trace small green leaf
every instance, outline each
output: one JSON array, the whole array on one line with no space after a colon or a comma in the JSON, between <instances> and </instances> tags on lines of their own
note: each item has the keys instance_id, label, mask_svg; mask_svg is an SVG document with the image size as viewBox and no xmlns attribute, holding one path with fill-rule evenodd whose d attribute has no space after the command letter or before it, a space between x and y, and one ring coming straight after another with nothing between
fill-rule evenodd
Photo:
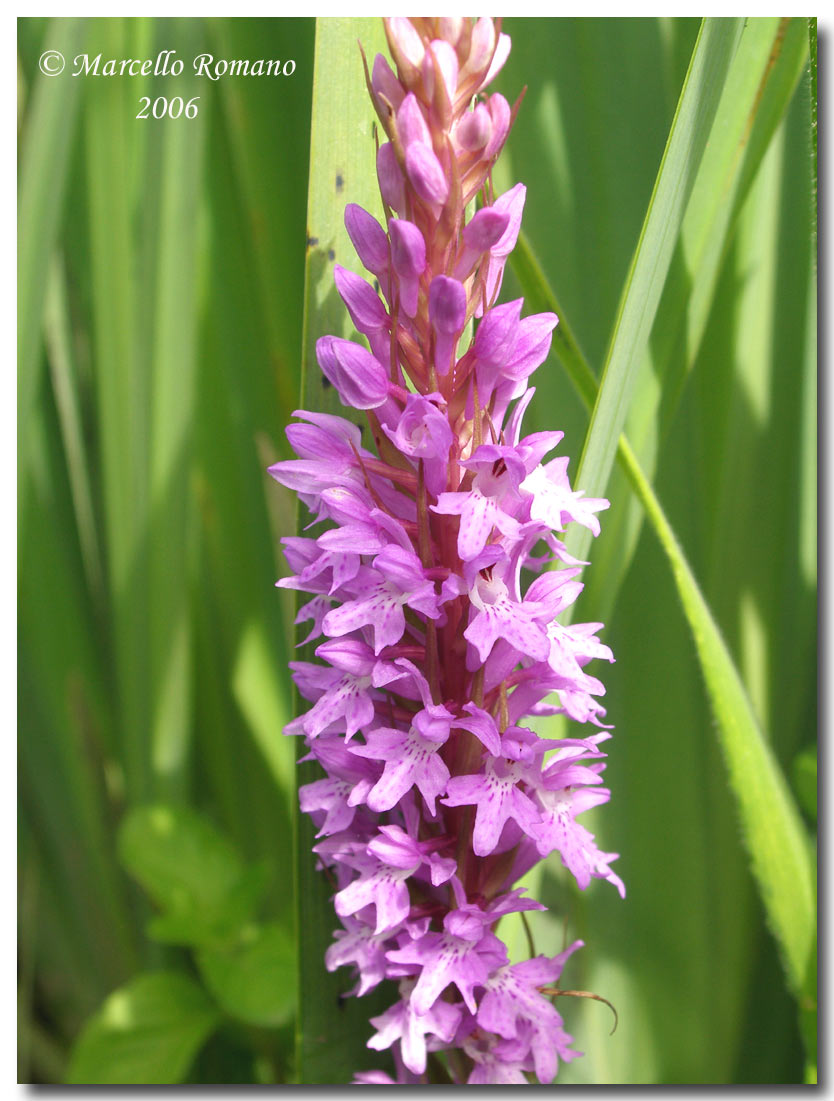
<instances>
[{"instance_id":1,"label":"small green leaf","mask_svg":"<svg viewBox=\"0 0 834 1101\"><path fill-rule=\"evenodd\" d=\"M216 944L230 938L251 918L265 885L266 871L262 866L246 867L229 841L201 816L186 808L157 805L135 808L122 823L119 839L120 856L123 863L164 913L150 922L148 931L155 939L169 943L200 945Z\"/></svg>"},{"instance_id":2,"label":"small green leaf","mask_svg":"<svg viewBox=\"0 0 834 1101\"><path fill-rule=\"evenodd\" d=\"M244 931L239 944L231 948L203 949L197 955L197 962L205 984L226 1012L248 1023L263 1027L278 1027L291 1020L295 1012L297 999L296 980L296 951L292 938L281 925L271 924L262 926L251 926Z\"/></svg>"},{"instance_id":3,"label":"small green leaf","mask_svg":"<svg viewBox=\"0 0 834 1101\"><path fill-rule=\"evenodd\" d=\"M112 993L98 1012L87 1023L73 1051L67 1081L71 1084L109 1085L157 1085L176 1084L182 1082L198 1050L218 1024L219 1013L200 988L186 976L175 972L156 972L140 975Z\"/></svg>"}]
</instances>

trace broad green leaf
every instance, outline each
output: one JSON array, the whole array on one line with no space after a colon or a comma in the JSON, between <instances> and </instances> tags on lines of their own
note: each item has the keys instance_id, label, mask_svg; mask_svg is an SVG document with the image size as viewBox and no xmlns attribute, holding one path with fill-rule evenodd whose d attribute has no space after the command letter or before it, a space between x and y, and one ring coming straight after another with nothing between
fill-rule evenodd
<instances>
[{"instance_id":1,"label":"broad green leaf","mask_svg":"<svg viewBox=\"0 0 834 1101\"><path fill-rule=\"evenodd\" d=\"M253 925L246 928L237 944L229 948L199 950L196 958L204 982L225 1012L250 1024L263 1027L278 1027L290 1021L295 1013L297 1000L296 979L296 950L294 941L282 926L271 924L262 926Z\"/></svg>"},{"instance_id":2,"label":"broad green leaf","mask_svg":"<svg viewBox=\"0 0 834 1101\"><path fill-rule=\"evenodd\" d=\"M246 867L230 842L205 819L186 807L161 805L134 808L123 822L119 834L119 849L122 862L130 873L144 888L163 913L152 921L149 931L156 938L167 942L194 945L223 943L238 932L251 918L264 887L264 869Z\"/></svg>"},{"instance_id":3,"label":"broad green leaf","mask_svg":"<svg viewBox=\"0 0 834 1101\"><path fill-rule=\"evenodd\" d=\"M182 1082L196 1053L219 1023L220 1015L206 995L192 980L177 972L158 972L141 975L111 994L97 1014L88 1022L74 1049L67 1078L69 1085L172 1085Z\"/></svg>"},{"instance_id":4,"label":"broad green leaf","mask_svg":"<svg viewBox=\"0 0 834 1101\"><path fill-rule=\"evenodd\" d=\"M361 40L370 65L376 52L386 49L380 20L318 19L317 24L307 227L308 237L303 348L304 368L302 406L307 409L336 411L348 415L324 387L315 359L315 339L326 334L349 336L353 328L332 281L334 262L357 271L360 267L343 225L344 204L354 201L381 218L380 203L375 181L374 111L368 97L357 40ZM369 1034L368 1017L381 1009L378 997L340 1000L354 983L346 968L332 975L324 969L324 954L339 923L332 909L333 887L316 868L311 849L315 842L313 825L302 815L298 820L296 855L300 975L297 1061L299 1080L305 1084L349 1083L355 1070L375 1064L364 1047ZM298 768L298 783L311 782L321 774L308 763Z\"/></svg>"},{"instance_id":5,"label":"broad green leaf","mask_svg":"<svg viewBox=\"0 0 834 1101\"><path fill-rule=\"evenodd\" d=\"M590 496L603 496L615 455L617 441L626 417L639 366L645 352L687 204L712 127L729 65L743 30L744 20L705 20L694 51L620 303L605 362L600 386L574 483ZM582 527L568 537L568 550L582 560L586 557L592 534Z\"/></svg>"}]
</instances>

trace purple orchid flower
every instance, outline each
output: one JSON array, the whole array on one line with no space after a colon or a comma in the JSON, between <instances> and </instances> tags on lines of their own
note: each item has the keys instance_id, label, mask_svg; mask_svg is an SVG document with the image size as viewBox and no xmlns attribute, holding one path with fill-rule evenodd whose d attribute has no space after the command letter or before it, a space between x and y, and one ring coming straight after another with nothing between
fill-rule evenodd
<instances>
[{"instance_id":1,"label":"purple orchid flower","mask_svg":"<svg viewBox=\"0 0 834 1101\"><path fill-rule=\"evenodd\" d=\"M505 265L518 237L527 190L521 182L493 200L492 168L511 128L513 112L505 97L484 91L509 55L510 39L491 18L393 18L384 21L393 66L379 54L371 65L371 95L385 133L375 160L386 225L353 203L345 209L346 229L370 280L337 265L333 278L360 340L319 337L318 362L344 406L365 412L376 450L363 447L360 430L344 417L301 411L286 433L296 458L271 466L272 477L296 492L313 517L304 534L282 540L292 575L277 584L311 594L295 618L317 642L314 657L290 663L294 680L309 708L284 729L303 740L321 775L300 789L301 808L317 826L315 853L334 883L334 906L341 923L324 960L326 968L351 967L358 997L388 981L399 983L389 1009L371 1020L370 1048L391 1053L394 1071L362 1072L356 1082L388 1085L433 1082L440 1066L452 1081L482 1084L550 1083L562 1062L578 1055L549 996L577 942L558 955L511 962L498 931L503 916L545 908L514 885L539 859L557 856L582 890L602 878L624 895L623 883L578 816L606 801L602 683L585 667L614 659L594 623L563 625L557 618L581 593L581 566L565 549L563 531L575 522L599 534L598 514L609 504L570 487L567 457L546 458L563 437L555 430L522 435L522 420L535 391L528 380L548 355L557 317L550 312L525 317L523 299L497 305ZM593 727L590 735L543 739L533 729L537 717L555 714Z\"/></svg>"}]
</instances>

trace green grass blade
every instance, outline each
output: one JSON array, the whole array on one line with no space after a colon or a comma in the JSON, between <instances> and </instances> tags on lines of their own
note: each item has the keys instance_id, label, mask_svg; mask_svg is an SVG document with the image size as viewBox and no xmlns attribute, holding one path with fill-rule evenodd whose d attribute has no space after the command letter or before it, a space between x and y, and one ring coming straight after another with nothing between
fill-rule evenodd
<instances>
[{"instance_id":1,"label":"green grass blade","mask_svg":"<svg viewBox=\"0 0 834 1101\"><path fill-rule=\"evenodd\" d=\"M788 979L795 994L801 989L813 948L815 933L815 896L809 844L797 807L776 761L760 729L743 684L729 652L689 566L686 557L628 443L621 438L618 450L625 471L660 541L672 569L676 585L694 640L705 681L719 726L721 744L738 808L753 869L774 936L781 948Z\"/></svg>"},{"instance_id":2,"label":"green grass blade","mask_svg":"<svg viewBox=\"0 0 834 1101\"><path fill-rule=\"evenodd\" d=\"M85 99L84 122L89 217L93 355L107 568L113 623L113 660L118 688L120 753L128 799L132 803L150 797L152 786L148 731L152 725L148 636L148 458L150 370L140 351L139 333L149 329L147 303L139 303L135 266L134 150L129 138L138 107L129 80L103 83L88 77L84 84ZM96 22L91 32L90 49L109 57L135 56L130 53L130 28L124 20L113 19Z\"/></svg>"},{"instance_id":3,"label":"green grass blade","mask_svg":"<svg viewBox=\"0 0 834 1101\"><path fill-rule=\"evenodd\" d=\"M743 20L706 20L699 34L642 229L622 295L603 370L602 379L575 481L590 497L603 495L615 456L617 440L628 412L630 398L647 345L687 204L712 127L727 71L743 29ZM567 539L570 553L585 559L592 535L584 528Z\"/></svg>"},{"instance_id":4,"label":"green grass blade","mask_svg":"<svg viewBox=\"0 0 834 1101\"><path fill-rule=\"evenodd\" d=\"M38 391L42 313L49 265L59 227L81 84L66 70L58 76L38 75L24 121L21 141L18 219L18 239L22 246L18 251L18 458L20 474L19 493L25 493L26 480L24 476L29 452L28 431ZM83 19L54 21L45 44L49 50L59 50L67 57L74 57L82 47L86 32Z\"/></svg>"},{"instance_id":5,"label":"green grass blade","mask_svg":"<svg viewBox=\"0 0 834 1101\"><path fill-rule=\"evenodd\" d=\"M724 261L744 202L764 156L795 92L807 55L805 21L752 19L747 24L729 68L713 126L680 228L680 234L628 413L625 430L645 472L652 478L659 446L668 433L686 381L700 349ZM634 501L627 507L615 507L606 519L605 536L594 554L598 568L590 579L586 599L607 616L632 557L641 525L640 507Z\"/></svg>"},{"instance_id":6,"label":"green grass blade","mask_svg":"<svg viewBox=\"0 0 834 1101\"><path fill-rule=\"evenodd\" d=\"M371 65L374 53L385 48L381 20L319 19L317 25L308 208L308 246L303 343L304 361L303 408L347 412L323 386L315 360L315 340L323 334L350 335L353 329L333 283L333 262L358 271L360 267L343 225L344 204L355 201L381 218L380 202L375 183L372 131L374 112L367 94L357 39L361 40ZM297 1062L299 1080L304 1083L349 1083L355 1070L381 1062L365 1049L369 1016L379 1011L376 997L339 1001L353 983L345 971L326 974L323 959L338 922L332 907L332 888L313 864L314 829L306 818L298 818L297 882L300 980ZM299 766L299 782L309 782L319 775L310 764Z\"/></svg>"},{"instance_id":7,"label":"green grass blade","mask_svg":"<svg viewBox=\"0 0 834 1101\"><path fill-rule=\"evenodd\" d=\"M617 458L659 538L670 565L696 648L710 700L719 725L719 738L738 805L747 847L769 922L782 951L788 979L795 994L801 988L814 938L814 887L808 847L799 813L774 757L760 729L739 674L679 544L625 436L619 436ZM580 396L590 406L595 385L592 372L566 325L564 342L555 346ZM522 239L517 271L530 301L540 303L558 311L558 305L528 245Z\"/></svg>"},{"instance_id":8,"label":"green grass blade","mask_svg":"<svg viewBox=\"0 0 834 1101\"><path fill-rule=\"evenodd\" d=\"M158 121L162 134L159 224L157 240L156 306L152 369L151 438L149 473L152 534L149 567L151 674L153 701L151 751L156 790L161 798L181 797L186 785L187 754L191 716L190 690L191 648L188 581L192 523L191 492L192 432L195 404L196 328L199 311L197 288L201 259L200 223L202 214L202 155L207 117L205 113L190 120L166 118ZM184 52L201 52L199 24L189 20L170 24ZM191 69L176 90L186 102L202 90Z\"/></svg>"},{"instance_id":9,"label":"green grass blade","mask_svg":"<svg viewBox=\"0 0 834 1101\"><path fill-rule=\"evenodd\" d=\"M296 61L298 68L292 76L260 81L223 80L217 85L231 147L231 163L240 195L240 212L245 222L254 275L253 288L265 327L272 373L280 405L281 420L286 420L298 401L297 373L301 355L301 333L297 325L286 325L286 317L297 319L303 308L303 286L288 258L295 255L303 238L302 227L294 218L276 216L306 203L306 165L295 158L295 150L303 137L305 147L309 141L309 115L310 91L307 46L312 19L281 18L276 45L282 52L268 55ZM261 56L264 30L261 21L236 18L213 19L210 26L218 57L240 58ZM276 143L276 115L281 117L281 141ZM280 160L280 171L275 170L275 161ZM292 171L286 168L293 156Z\"/></svg>"},{"instance_id":10,"label":"green grass blade","mask_svg":"<svg viewBox=\"0 0 834 1101\"><path fill-rule=\"evenodd\" d=\"M94 508L88 449L84 439L79 396L78 374L73 358L66 278L63 264L56 256L50 266L44 306L44 325L51 384L59 419L76 524L85 572L86 583L97 611L101 612L104 598L104 571Z\"/></svg>"}]
</instances>

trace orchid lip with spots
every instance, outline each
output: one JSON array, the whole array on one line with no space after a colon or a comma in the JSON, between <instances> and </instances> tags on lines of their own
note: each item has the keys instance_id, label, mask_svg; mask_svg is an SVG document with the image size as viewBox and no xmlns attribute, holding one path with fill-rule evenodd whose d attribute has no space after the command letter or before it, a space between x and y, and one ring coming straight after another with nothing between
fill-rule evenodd
<instances>
[{"instance_id":1,"label":"orchid lip with spots","mask_svg":"<svg viewBox=\"0 0 834 1101\"><path fill-rule=\"evenodd\" d=\"M549 996L577 942L555 956L510 963L499 922L507 914L545 908L514 885L539 860L556 852L582 889L597 877L625 889L578 815L610 798L601 782L607 738L600 680L584 670L590 660L614 660L592 624L559 625L557 617L581 592L580 568L559 537L572 522L599 533L598 513L609 504L570 488L566 457L547 458L562 438L556 430L522 435L523 416L535 392L528 380L547 357L557 317L548 313L523 317L523 300L497 304L505 265L518 237L526 194L523 183L496 197L491 173L518 109L487 89L509 54L510 39L491 18L393 18L384 20L394 68L379 54L368 71L368 87L385 136L376 161L386 225L349 202L344 222L360 260L379 287L336 265L335 285L363 342L323 335L317 342L317 361L345 407L365 411L376 450L363 448L358 428L344 418L301 410L286 432L298 458L269 468L274 478L297 493L323 531L283 540L293 575L278 583L310 594L297 619L309 624L317 662L292 662L293 678L311 708L287 727L322 767L325 777L300 788L301 806L318 827L317 857L333 878L338 929L323 966L354 968L358 997L388 981L393 1005L369 1023L369 1048L393 1053L395 1078L382 1071L357 1074L357 1083L549 1083L563 1062L578 1055ZM558 713L593 728L585 737L542 739L527 724L537 716Z\"/></svg>"}]
</instances>

